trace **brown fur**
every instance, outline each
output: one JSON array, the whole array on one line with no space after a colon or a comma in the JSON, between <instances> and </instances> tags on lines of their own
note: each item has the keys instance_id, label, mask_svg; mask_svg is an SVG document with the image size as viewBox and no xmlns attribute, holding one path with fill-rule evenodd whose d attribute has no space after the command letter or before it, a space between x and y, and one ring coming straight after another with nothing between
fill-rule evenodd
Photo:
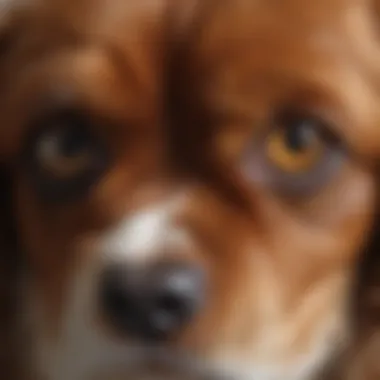
<instances>
[{"instance_id":1,"label":"brown fur","mask_svg":"<svg viewBox=\"0 0 380 380\"><path fill-rule=\"evenodd\" d=\"M56 335L65 308L62 301L75 269L91 263L91 247L102 232L132 211L164 198L181 186L191 189L188 203L178 216L178 223L185 225L196 243L193 251L181 253L201 262L207 269L212 286L206 309L172 344L210 359L218 358L223 349L243 365L261 353L255 337L263 329L277 328L280 335L293 332L294 342L280 358L286 364L309 347L315 327L332 312L337 297L344 305L346 293L352 291L353 272L364 261L363 274L374 267L377 241L371 242L368 257L362 258L370 231L374 230L378 192L377 163L380 157L379 101L380 71L380 53L372 10L364 0L324 0L306 3L300 0L273 1L209 0L196 9L193 2L183 3L143 0L108 8L95 0L55 0L19 14L8 24L1 67L0 158L10 177L13 209L4 211L12 220L36 288L47 308L46 335ZM274 189L250 183L239 171L238 157L257 131L256 126L269 124L271 110L285 102L319 110L333 120L353 151L340 174L311 200L289 200ZM46 204L38 198L23 168L17 165L30 121L53 103L61 88L95 120L100 121L97 131L113 152L114 162L104 178L84 198L64 205ZM376 311L358 305L354 347L354 368L361 367L358 379L370 380L368 372L373 370L372 351L377 349L371 320ZM372 285L366 273L360 280L358 298L366 304ZM189 29L180 27L190 22L194 11L201 11ZM14 269L9 268L6 286L16 279ZM4 251L22 254L12 246Z\"/></svg>"}]
</instances>

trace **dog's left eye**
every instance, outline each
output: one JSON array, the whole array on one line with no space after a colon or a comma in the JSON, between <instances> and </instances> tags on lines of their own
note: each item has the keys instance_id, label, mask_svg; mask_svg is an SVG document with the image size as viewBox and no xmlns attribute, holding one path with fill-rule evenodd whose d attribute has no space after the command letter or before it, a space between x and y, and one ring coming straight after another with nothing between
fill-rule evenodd
<instances>
[{"instance_id":1,"label":"dog's left eye","mask_svg":"<svg viewBox=\"0 0 380 380\"><path fill-rule=\"evenodd\" d=\"M67 111L37 122L37 132L29 142L26 157L26 164L29 168L29 173L40 194L45 198L56 198L60 200L79 195L88 189L90 185L98 179L107 162L107 152L99 137L95 132L91 124L82 113L71 111Z\"/></svg>"},{"instance_id":2,"label":"dog's left eye","mask_svg":"<svg viewBox=\"0 0 380 380\"><path fill-rule=\"evenodd\" d=\"M276 128L267 136L266 143L266 156L271 163L279 169L290 174L299 174L311 170L323 157L325 151L326 143L322 132L313 120L302 119L297 121L292 124Z\"/></svg>"},{"instance_id":3,"label":"dog's left eye","mask_svg":"<svg viewBox=\"0 0 380 380\"><path fill-rule=\"evenodd\" d=\"M263 182L275 191L289 195L309 195L327 183L331 179L340 167L345 156L345 151L339 138L333 134L329 124L318 118L307 114L290 111L277 115L271 128L266 133L264 137L256 140L254 146L250 146L244 158L244 172L250 180Z\"/></svg>"}]
</instances>

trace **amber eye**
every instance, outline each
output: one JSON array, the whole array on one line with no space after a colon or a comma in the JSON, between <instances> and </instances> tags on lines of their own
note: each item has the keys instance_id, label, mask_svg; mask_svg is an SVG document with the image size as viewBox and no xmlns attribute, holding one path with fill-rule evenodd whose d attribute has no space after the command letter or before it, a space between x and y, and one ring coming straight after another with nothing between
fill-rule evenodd
<instances>
[{"instance_id":1,"label":"amber eye","mask_svg":"<svg viewBox=\"0 0 380 380\"><path fill-rule=\"evenodd\" d=\"M310 120L296 120L293 124L280 127L275 129L268 135L266 143L266 154L271 163L281 170L293 174L299 174L311 170L323 157L325 151L326 143L324 136L317 123Z\"/></svg>"},{"instance_id":2,"label":"amber eye","mask_svg":"<svg viewBox=\"0 0 380 380\"><path fill-rule=\"evenodd\" d=\"M347 151L341 139L332 131L336 130L330 123L312 115L296 112L285 112L277 115L270 129L261 137L255 138L254 143L249 145L243 156L243 174L250 181L256 182L277 193L291 197L300 197L312 195L331 180L341 167L347 156Z\"/></svg>"},{"instance_id":3,"label":"amber eye","mask_svg":"<svg viewBox=\"0 0 380 380\"><path fill-rule=\"evenodd\" d=\"M100 138L96 134L92 124L86 116L76 111L64 111L38 121L35 127L37 133L30 139L24 156L29 174L40 192L45 198L64 198L82 193L97 179L106 166L107 160L107 152Z\"/></svg>"},{"instance_id":4,"label":"amber eye","mask_svg":"<svg viewBox=\"0 0 380 380\"><path fill-rule=\"evenodd\" d=\"M84 172L92 165L93 155L91 148L87 146L86 137L82 130L74 130L63 126L55 128L42 136L35 146L36 159L39 163L42 169L49 173L53 177L61 179L70 179Z\"/></svg>"}]
</instances>

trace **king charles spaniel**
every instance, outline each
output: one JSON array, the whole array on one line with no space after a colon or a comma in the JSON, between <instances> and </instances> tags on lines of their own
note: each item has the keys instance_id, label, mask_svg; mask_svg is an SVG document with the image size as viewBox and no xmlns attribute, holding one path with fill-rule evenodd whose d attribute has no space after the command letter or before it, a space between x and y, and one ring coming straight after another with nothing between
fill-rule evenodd
<instances>
[{"instance_id":1,"label":"king charles spaniel","mask_svg":"<svg viewBox=\"0 0 380 380\"><path fill-rule=\"evenodd\" d=\"M4 11L0 67L0 156L3 174L8 178L10 206L22 269L19 275L19 355L29 377L40 380L312 380L344 351L351 338L351 302L358 266L374 228L379 176L377 166L380 155L379 103L380 85L380 50L376 8L367 0L204 0L200 1L128 0L8 0Z\"/></svg>"}]
</instances>

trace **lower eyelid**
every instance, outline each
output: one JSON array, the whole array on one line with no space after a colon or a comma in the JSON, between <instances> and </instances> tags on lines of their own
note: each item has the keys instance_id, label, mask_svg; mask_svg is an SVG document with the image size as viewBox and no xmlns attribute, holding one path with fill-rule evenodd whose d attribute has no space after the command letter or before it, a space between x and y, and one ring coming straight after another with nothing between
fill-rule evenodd
<instances>
[{"instance_id":1,"label":"lower eyelid","mask_svg":"<svg viewBox=\"0 0 380 380\"><path fill-rule=\"evenodd\" d=\"M287 196L295 197L309 196L321 190L332 178L335 172L338 172L345 159L345 153L342 151L333 147L327 147L323 160L310 172L299 175L293 175L282 171L267 160L263 146L260 148L260 144L256 144L256 149L251 150L251 152L244 157L241 166L241 172L243 176L247 181L260 186L272 192Z\"/></svg>"},{"instance_id":2,"label":"lower eyelid","mask_svg":"<svg viewBox=\"0 0 380 380\"><path fill-rule=\"evenodd\" d=\"M289 176L283 175L281 180L277 180L277 188L280 192L295 196L309 196L320 191L329 183L333 180L334 174L339 172L344 160L343 156L331 151L319 165L310 172L304 175L298 176Z\"/></svg>"}]
</instances>

